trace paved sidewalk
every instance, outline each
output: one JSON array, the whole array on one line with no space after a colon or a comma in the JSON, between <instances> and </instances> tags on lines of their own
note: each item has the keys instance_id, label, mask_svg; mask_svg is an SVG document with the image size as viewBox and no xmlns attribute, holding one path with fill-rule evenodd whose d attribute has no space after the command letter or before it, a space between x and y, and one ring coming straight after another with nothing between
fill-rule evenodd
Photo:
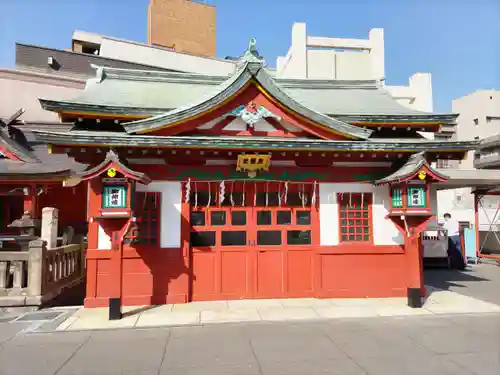
<instances>
[{"instance_id":1,"label":"paved sidewalk","mask_svg":"<svg viewBox=\"0 0 500 375\"><path fill-rule=\"evenodd\" d=\"M403 298L373 299L288 299L197 302L186 304L145 307L130 307L124 308L125 316L120 320L108 321L108 308L89 309L79 308L58 326L56 330L88 330L118 328L175 326L190 325L199 325L217 323L273 321L320 320L336 318L380 317L446 314L500 313L500 306L448 291L440 290L429 287L428 291L429 295L422 309L413 309L407 306L407 300Z\"/></svg>"},{"instance_id":2,"label":"paved sidewalk","mask_svg":"<svg viewBox=\"0 0 500 375\"><path fill-rule=\"evenodd\" d=\"M248 324L221 324L201 326L167 328L16 334L0 341L0 375L220 375L320 375L498 375L500 367L500 314L475 315L436 315L342 319L294 322L264 322ZM0 323L0 333L5 325L12 327L20 323Z\"/></svg>"}]
</instances>

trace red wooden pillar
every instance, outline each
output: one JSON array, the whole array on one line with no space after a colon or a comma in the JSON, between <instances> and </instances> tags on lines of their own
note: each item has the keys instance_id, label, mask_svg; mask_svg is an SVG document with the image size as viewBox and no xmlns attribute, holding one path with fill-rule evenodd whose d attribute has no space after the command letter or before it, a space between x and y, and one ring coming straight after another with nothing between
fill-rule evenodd
<instances>
[{"instance_id":1,"label":"red wooden pillar","mask_svg":"<svg viewBox=\"0 0 500 375\"><path fill-rule=\"evenodd\" d=\"M476 255L479 259L480 255L480 247L479 226L479 216L478 212L479 198L477 193L474 193L474 209L475 225L476 245Z\"/></svg>"},{"instance_id":2,"label":"red wooden pillar","mask_svg":"<svg viewBox=\"0 0 500 375\"><path fill-rule=\"evenodd\" d=\"M425 296L426 292L424 284L423 269L423 259L422 248L420 245L420 233L415 234L414 230L410 228L410 235L405 234L404 239L405 239L404 244L405 250L406 266L408 278L408 288L417 288L421 290L421 296Z\"/></svg>"},{"instance_id":3,"label":"red wooden pillar","mask_svg":"<svg viewBox=\"0 0 500 375\"><path fill-rule=\"evenodd\" d=\"M87 182L87 206L88 233L87 237L88 241L88 247L87 251L93 251L98 249L98 237L99 223L93 218L98 215L98 208L100 204L100 200L97 180L91 180ZM92 301L97 297L98 269L98 264L99 260L94 258L90 259L87 259L86 272L86 300Z\"/></svg>"},{"instance_id":4,"label":"red wooden pillar","mask_svg":"<svg viewBox=\"0 0 500 375\"><path fill-rule=\"evenodd\" d=\"M192 301L193 288L194 278L192 266L192 255L190 243L190 232L191 228L190 223L190 214L191 208L189 199L187 203L185 198L186 194L186 185L183 183L181 183L181 240L180 238L181 253L180 255L188 271L187 285L185 287L185 301L183 302L188 302Z\"/></svg>"}]
</instances>

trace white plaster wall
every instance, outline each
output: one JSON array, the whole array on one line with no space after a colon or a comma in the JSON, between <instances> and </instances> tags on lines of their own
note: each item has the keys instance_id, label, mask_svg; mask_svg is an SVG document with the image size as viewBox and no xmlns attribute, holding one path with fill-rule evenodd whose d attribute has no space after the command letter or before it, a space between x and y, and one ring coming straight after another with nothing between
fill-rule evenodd
<instances>
[{"instance_id":1,"label":"white plaster wall","mask_svg":"<svg viewBox=\"0 0 500 375\"><path fill-rule=\"evenodd\" d=\"M319 185L320 199L320 244L327 246L339 245L339 226L337 193L359 193L364 192L373 194L372 210L373 232L374 245L399 245L404 243L403 237L392 222L387 217L389 206L389 190L387 186L374 186L370 184L344 183L323 183Z\"/></svg>"},{"instance_id":2,"label":"white plaster wall","mask_svg":"<svg viewBox=\"0 0 500 375\"><path fill-rule=\"evenodd\" d=\"M98 226L98 249L103 250L110 250L111 248L111 238L103 229L99 224Z\"/></svg>"},{"instance_id":3,"label":"white plaster wall","mask_svg":"<svg viewBox=\"0 0 500 375\"><path fill-rule=\"evenodd\" d=\"M161 196L160 239L160 246L163 248L177 248L181 246L181 203L182 195L181 182L161 181L155 181L147 185L137 184L137 191L160 192Z\"/></svg>"},{"instance_id":4,"label":"white plaster wall","mask_svg":"<svg viewBox=\"0 0 500 375\"><path fill-rule=\"evenodd\" d=\"M332 50L307 50L307 78L312 79L335 79L336 77L335 56L335 52Z\"/></svg>"},{"instance_id":5,"label":"white plaster wall","mask_svg":"<svg viewBox=\"0 0 500 375\"><path fill-rule=\"evenodd\" d=\"M321 183L319 186L319 207L320 229L320 245L327 245L331 246L339 244L339 234L338 227L339 229L338 205L337 194L335 190L335 184Z\"/></svg>"},{"instance_id":6,"label":"white plaster wall","mask_svg":"<svg viewBox=\"0 0 500 375\"><path fill-rule=\"evenodd\" d=\"M374 231L374 245L396 245L404 244L404 238L393 223L386 217L389 213L390 205L389 186L385 185L386 186L373 186L373 193L372 216Z\"/></svg>"},{"instance_id":7,"label":"white plaster wall","mask_svg":"<svg viewBox=\"0 0 500 375\"><path fill-rule=\"evenodd\" d=\"M335 52L336 70L336 74L335 78L339 80L369 80L375 78L373 76L372 69L373 57L366 51L362 52L344 51L342 52Z\"/></svg>"}]
</instances>

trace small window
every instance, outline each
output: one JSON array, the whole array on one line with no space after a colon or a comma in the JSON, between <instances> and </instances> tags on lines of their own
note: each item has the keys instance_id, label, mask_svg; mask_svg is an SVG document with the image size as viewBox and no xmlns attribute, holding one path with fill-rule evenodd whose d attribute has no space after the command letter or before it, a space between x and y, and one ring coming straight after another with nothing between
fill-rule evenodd
<instances>
[{"instance_id":1,"label":"small window","mask_svg":"<svg viewBox=\"0 0 500 375\"><path fill-rule=\"evenodd\" d=\"M196 247L200 247L215 246L216 240L216 233L213 231L202 231L200 232L191 232L190 234L190 238L191 246Z\"/></svg>"},{"instance_id":2,"label":"small window","mask_svg":"<svg viewBox=\"0 0 500 375\"><path fill-rule=\"evenodd\" d=\"M311 223L311 212L309 211L297 211L296 214L296 224L299 225L310 225Z\"/></svg>"},{"instance_id":3,"label":"small window","mask_svg":"<svg viewBox=\"0 0 500 375\"><path fill-rule=\"evenodd\" d=\"M369 212L372 200L372 193L345 193L343 194L339 194L339 208L340 222L341 242L370 242L371 228L371 222Z\"/></svg>"},{"instance_id":4,"label":"small window","mask_svg":"<svg viewBox=\"0 0 500 375\"><path fill-rule=\"evenodd\" d=\"M214 226L222 226L226 224L226 212L224 211L212 211L210 214L211 225Z\"/></svg>"},{"instance_id":5,"label":"small window","mask_svg":"<svg viewBox=\"0 0 500 375\"><path fill-rule=\"evenodd\" d=\"M292 213L289 211L278 211L277 214L277 224L280 225L290 225L292 222Z\"/></svg>"},{"instance_id":6,"label":"small window","mask_svg":"<svg viewBox=\"0 0 500 375\"><path fill-rule=\"evenodd\" d=\"M401 208L403 205L402 189L399 187L397 187L392 189L392 204L393 208Z\"/></svg>"},{"instance_id":7,"label":"small window","mask_svg":"<svg viewBox=\"0 0 500 375\"><path fill-rule=\"evenodd\" d=\"M271 225L272 223L272 215L271 211L258 211L257 214L257 225Z\"/></svg>"},{"instance_id":8,"label":"small window","mask_svg":"<svg viewBox=\"0 0 500 375\"><path fill-rule=\"evenodd\" d=\"M287 231L287 244L290 245L309 245L312 243L311 236L311 231L309 230L300 231L302 230L290 230L292 231Z\"/></svg>"},{"instance_id":9,"label":"small window","mask_svg":"<svg viewBox=\"0 0 500 375\"><path fill-rule=\"evenodd\" d=\"M473 121L475 126L478 126L479 124L478 118L475 118Z\"/></svg>"},{"instance_id":10,"label":"small window","mask_svg":"<svg viewBox=\"0 0 500 375\"><path fill-rule=\"evenodd\" d=\"M221 234L221 245L224 246L244 246L247 244L246 235L246 231L223 231Z\"/></svg>"},{"instance_id":11,"label":"small window","mask_svg":"<svg viewBox=\"0 0 500 375\"><path fill-rule=\"evenodd\" d=\"M242 226L246 225L246 212L244 211L235 211L231 212L231 225L236 226Z\"/></svg>"},{"instance_id":12,"label":"small window","mask_svg":"<svg viewBox=\"0 0 500 375\"><path fill-rule=\"evenodd\" d=\"M205 224L205 212L199 211L192 211L190 217L190 222L192 226L204 226Z\"/></svg>"},{"instance_id":13,"label":"small window","mask_svg":"<svg viewBox=\"0 0 500 375\"><path fill-rule=\"evenodd\" d=\"M281 231L258 231L257 234L257 245L280 245L282 244Z\"/></svg>"},{"instance_id":14,"label":"small window","mask_svg":"<svg viewBox=\"0 0 500 375\"><path fill-rule=\"evenodd\" d=\"M137 229L134 233L131 233L124 238L124 243L143 244L155 245L158 244L159 236L159 227L160 193L156 192L136 192L134 196L134 214L137 219L136 221Z\"/></svg>"},{"instance_id":15,"label":"small window","mask_svg":"<svg viewBox=\"0 0 500 375\"><path fill-rule=\"evenodd\" d=\"M479 140L480 139L479 136L475 136L474 139L475 140Z\"/></svg>"}]
</instances>

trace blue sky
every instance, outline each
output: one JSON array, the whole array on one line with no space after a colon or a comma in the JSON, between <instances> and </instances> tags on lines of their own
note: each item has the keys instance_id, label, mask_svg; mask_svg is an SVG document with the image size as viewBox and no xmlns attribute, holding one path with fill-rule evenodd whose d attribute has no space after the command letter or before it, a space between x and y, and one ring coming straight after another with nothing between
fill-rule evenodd
<instances>
[{"instance_id":1,"label":"blue sky","mask_svg":"<svg viewBox=\"0 0 500 375\"><path fill-rule=\"evenodd\" d=\"M451 111L451 100L478 89L500 89L500 0L257 0L207 0L208 4L217 5L217 53L219 57L240 55L247 45L249 38L255 37L260 54L274 67L277 56L286 54L291 41L291 27L294 22L307 22L308 35L342 37L367 38L369 28L380 27L385 29L386 75L388 84L405 85L409 76L415 72L432 72L435 111ZM0 67L13 67L15 59L15 41L58 48L70 48L72 31L76 29L142 42L146 42L147 5L149 0L0 0Z\"/></svg>"}]
</instances>

